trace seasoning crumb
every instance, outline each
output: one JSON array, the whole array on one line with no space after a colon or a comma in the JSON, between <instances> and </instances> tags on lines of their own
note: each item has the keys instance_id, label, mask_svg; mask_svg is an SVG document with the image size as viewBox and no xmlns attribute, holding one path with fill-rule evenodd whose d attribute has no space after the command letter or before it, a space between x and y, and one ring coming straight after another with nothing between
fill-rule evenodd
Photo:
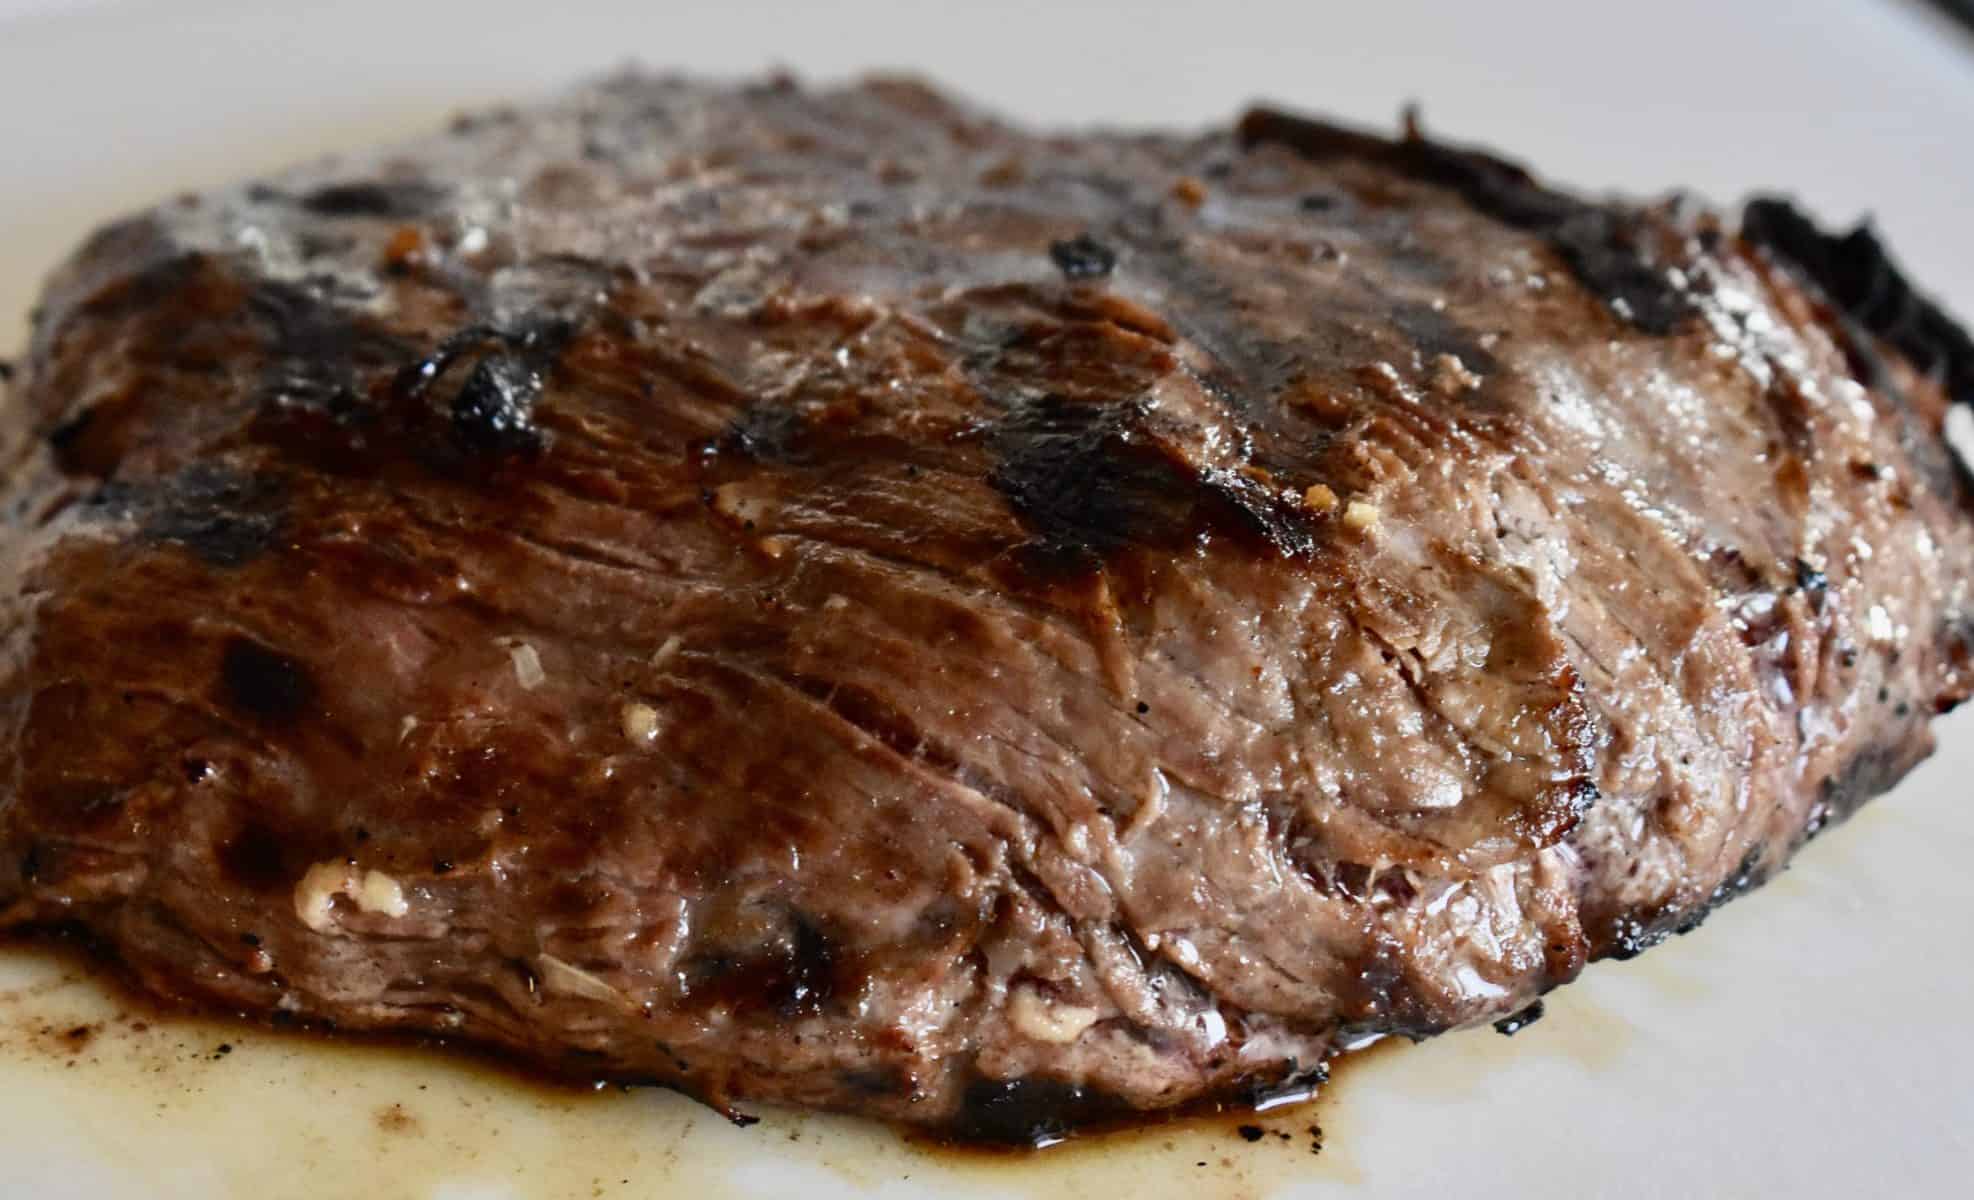
<instances>
[{"instance_id":1,"label":"seasoning crumb","mask_svg":"<svg viewBox=\"0 0 1974 1200\"><path fill-rule=\"evenodd\" d=\"M1171 194L1174 200L1190 208L1198 208L1207 197L1207 189L1202 181L1192 176L1182 176L1174 184L1171 190Z\"/></svg>"},{"instance_id":2,"label":"seasoning crumb","mask_svg":"<svg viewBox=\"0 0 1974 1200\"><path fill-rule=\"evenodd\" d=\"M1351 501L1345 507L1342 519L1344 525L1356 533L1367 535L1375 531L1381 522L1381 511L1374 505L1361 501Z\"/></svg>"},{"instance_id":3,"label":"seasoning crumb","mask_svg":"<svg viewBox=\"0 0 1974 1200\"><path fill-rule=\"evenodd\" d=\"M1309 487L1303 494L1303 502L1305 507L1316 513L1325 514L1332 512L1338 507L1339 499L1334 490L1328 486L1320 483Z\"/></svg>"}]
</instances>

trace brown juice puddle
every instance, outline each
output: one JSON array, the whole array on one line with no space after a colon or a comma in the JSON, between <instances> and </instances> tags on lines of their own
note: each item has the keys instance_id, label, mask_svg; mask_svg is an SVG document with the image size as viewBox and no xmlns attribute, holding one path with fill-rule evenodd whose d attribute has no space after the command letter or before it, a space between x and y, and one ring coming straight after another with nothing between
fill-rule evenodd
<instances>
[{"instance_id":1,"label":"brown juice puddle","mask_svg":"<svg viewBox=\"0 0 1974 1200\"><path fill-rule=\"evenodd\" d=\"M1132 1199L1247 1200L1355 1185L1362 1173L1327 1133L1337 1114L1326 1096L1265 1113L1201 1117L1075 1139L1043 1152L991 1151L946 1146L855 1119L762 1108L759 1123L743 1129L683 1096L656 1089L579 1089L535 1080L468 1053L291 1031L162 1010L132 995L72 947L14 943L0 948L0 1122L8 1130L0 1146L33 1147L64 1178L84 1167L106 1200L135 1196L387 1198L728 1197L897 1193L949 1196L1128 1196ZM1383 1052L1355 1055L1340 1075Z\"/></svg>"}]
</instances>

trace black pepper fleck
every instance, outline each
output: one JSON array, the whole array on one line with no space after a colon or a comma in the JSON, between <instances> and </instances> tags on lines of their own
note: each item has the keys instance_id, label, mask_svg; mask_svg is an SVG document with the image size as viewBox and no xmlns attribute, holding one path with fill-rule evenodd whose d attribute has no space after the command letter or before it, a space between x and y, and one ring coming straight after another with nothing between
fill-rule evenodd
<instances>
[{"instance_id":1,"label":"black pepper fleck","mask_svg":"<svg viewBox=\"0 0 1974 1200\"><path fill-rule=\"evenodd\" d=\"M1265 1130L1255 1125L1244 1124L1237 1128L1237 1133L1246 1141L1252 1143L1260 1141L1265 1135Z\"/></svg>"},{"instance_id":2,"label":"black pepper fleck","mask_svg":"<svg viewBox=\"0 0 1974 1200\"><path fill-rule=\"evenodd\" d=\"M1116 254L1112 249L1085 233L1070 239L1053 242L1049 248L1050 257L1061 272L1071 280L1098 278L1109 275L1116 265Z\"/></svg>"}]
</instances>

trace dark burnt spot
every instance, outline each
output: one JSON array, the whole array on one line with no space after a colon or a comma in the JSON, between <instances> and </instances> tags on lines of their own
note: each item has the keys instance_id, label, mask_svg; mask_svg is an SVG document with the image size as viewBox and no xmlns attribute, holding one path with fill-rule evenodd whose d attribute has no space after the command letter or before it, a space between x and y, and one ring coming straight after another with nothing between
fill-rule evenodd
<instances>
[{"instance_id":1,"label":"dark burnt spot","mask_svg":"<svg viewBox=\"0 0 1974 1200\"><path fill-rule=\"evenodd\" d=\"M68 474L86 473L86 465L78 460L77 452L95 416L95 408L85 407L56 425L46 433L46 440L61 469Z\"/></svg>"},{"instance_id":2,"label":"dark burnt spot","mask_svg":"<svg viewBox=\"0 0 1974 1200\"><path fill-rule=\"evenodd\" d=\"M45 850L40 842L30 842L21 857L18 868L22 881L32 883L41 876L45 867Z\"/></svg>"},{"instance_id":3,"label":"dark burnt spot","mask_svg":"<svg viewBox=\"0 0 1974 1200\"><path fill-rule=\"evenodd\" d=\"M1848 320L1896 348L1921 372L1941 379L1952 397L1962 403L1974 403L1974 338L1936 302L1916 289L1869 225L1862 223L1843 235L1827 234L1785 198L1763 197L1750 201L1742 215L1742 236L1765 249L1819 289Z\"/></svg>"},{"instance_id":4,"label":"dark burnt spot","mask_svg":"<svg viewBox=\"0 0 1974 1200\"><path fill-rule=\"evenodd\" d=\"M723 1006L736 1013L765 1011L785 1020L824 1014L840 991L850 991L854 966L815 923L798 914L792 916L783 935L744 955L713 953L696 956L685 963L686 993L692 1004L707 1007Z\"/></svg>"},{"instance_id":5,"label":"dark burnt spot","mask_svg":"<svg viewBox=\"0 0 1974 1200\"><path fill-rule=\"evenodd\" d=\"M1672 932L1679 935L1687 934L1700 927L1713 912L1728 901L1758 886L1767 877L1761 866L1763 846L1757 845L1749 848L1733 873L1714 888L1705 901L1697 909L1673 922Z\"/></svg>"},{"instance_id":6,"label":"dark burnt spot","mask_svg":"<svg viewBox=\"0 0 1974 1200\"><path fill-rule=\"evenodd\" d=\"M1250 1143L1256 1143L1262 1140L1266 1135L1266 1131L1258 1125L1242 1124L1237 1127L1236 1133L1244 1140Z\"/></svg>"},{"instance_id":7,"label":"dark burnt spot","mask_svg":"<svg viewBox=\"0 0 1974 1200\"><path fill-rule=\"evenodd\" d=\"M296 201L300 207L315 215L340 218L361 217L404 219L419 217L430 213L446 196L446 190L426 181L360 181L327 185L302 194Z\"/></svg>"},{"instance_id":8,"label":"dark burnt spot","mask_svg":"<svg viewBox=\"0 0 1974 1200\"><path fill-rule=\"evenodd\" d=\"M259 557L278 541L286 519L285 490L275 481L264 476L244 475L215 464L198 464L165 481L113 482L95 492L83 512L98 519L134 521L140 541L180 545L210 566L225 568L239 567Z\"/></svg>"},{"instance_id":9,"label":"dark burnt spot","mask_svg":"<svg viewBox=\"0 0 1974 1200\"><path fill-rule=\"evenodd\" d=\"M1118 1119L1132 1111L1123 1100L1096 1089L1044 1077L1026 1077L1004 1080L977 1078L965 1088L957 1114L947 1128L950 1137L967 1142L1039 1148L1060 1143L1080 1128Z\"/></svg>"},{"instance_id":10,"label":"dark burnt spot","mask_svg":"<svg viewBox=\"0 0 1974 1200\"><path fill-rule=\"evenodd\" d=\"M1828 581L1827 575L1803 559L1795 558L1793 565L1794 586L1804 594L1814 611L1821 612L1827 599Z\"/></svg>"},{"instance_id":11,"label":"dark burnt spot","mask_svg":"<svg viewBox=\"0 0 1974 1200\"><path fill-rule=\"evenodd\" d=\"M250 823L217 848L216 862L225 877L254 892L270 892L292 884L295 875L289 869L289 842L264 824ZM246 944L258 945L258 938Z\"/></svg>"},{"instance_id":12,"label":"dark burnt spot","mask_svg":"<svg viewBox=\"0 0 1974 1200\"><path fill-rule=\"evenodd\" d=\"M831 942L810 922L798 918L794 923L793 942L784 975L766 993L781 1015L791 1017L819 1014L835 994L836 954Z\"/></svg>"},{"instance_id":13,"label":"dark burnt spot","mask_svg":"<svg viewBox=\"0 0 1974 1200\"><path fill-rule=\"evenodd\" d=\"M543 385L541 374L530 364L509 354L494 354L481 359L468 376L451 405L452 426L461 441L473 449L502 454L525 452L540 448L541 436L534 422L533 407Z\"/></svg>"},{"instance_id":14,"label":"dark burnt spot","mask_svg":"<svg viewBox=\"0 0 1974 1200\"><path fill-rule=\"evenodd\" d=\"M1049 247L1050 258L1066 278L1075 281L1101 278L1110 274L1116 266L1117 256L1113 249L1085 233L1069 239L1052 242Z\"/></svg>"},{"instance_id":15,"label":"dark burnt spot","mask_svg":"<svg viewBox=\"0 0 1974 1200\"><path fill-rule=\"evenodd\" d=\"M8 359L0 358L0 383L11 382L15 375L16 371L14 363Z\"/></svg>"},{"instance_id":16,"label":"dark burnt spot","mask_svg":"<svg viewBox=\"0 0 1974 1200\"><path fill-rule=\"evenodd\" d=\"M1682 327L1694 310L1688 295L1669 279L1663 265L1650 261L1642 217L1620 207L1593 204L1544 187L1523 167L1490 154L1428 141L1408 125L1408 135L1395 141L1305 117L1260 108L1245 114L1237 129L1243 145L1278 143L1314 160L1354 158L1389 167L1421 181L1454 190L1475 209L1508 226L1543 237L1583 285L1604 299L1614 313L1643 332L1664 336Z\"/></svg>"},{"instance_id":17,"label":"dark burnt spot","mask_svg":"<svg viewBox=\"0 0 1974 1200\"><path fill-rule=\"evenodd\" d=\"M1315 545L1307 516L1249 477L1231 470L1195 468L1150 429L1147 412L1138 404L1075 404L1051 396L1016 406L994 429L991 440L999 463L988 476L1036 536L1023 550L1023 566L1042 576L1087 573L1105 558L1134 544L1176 548L1213 529L1233 534L1265 551L1284 557L1308 553Z\"/></svg>"},{"instance_id":18,"label":"dark burnt spot","mask_svg":"<svg viewBox=\"0 0 1974 1200\"><path fill-rule=\"evenodd\" d=\"M265 333L268 360L260 381L260 402L273 410L316 415L342 425L363 423L375 417L368 404L373 380L410 354L410 344L351 307L362 297L344 294L325 281L286 282L266 280L256 283L247 300L247 310Z\"/></svg>"},{"instance_id":19,"label":"dark burnt spot","mask_svg":"<svg viewBox=\"0 0 1974 1200\"><path fill-rule=\"evenodd\" d=\"M1337 208L1341 202L1338 196L1325 192L1311 192L1298 197L1297 207L1303 211L1313 213L1328 212Z\"/></svg>"},{"instance_id":20,"label":"dark burnt spot","mask_svg":"<svg viewBox=\"0 0 1974 1200\"><path fill-rule=\"evenodd\" d=\"M1544 1001L1537 1000L1514 1014L1494 1022L1493 1027L1497 1032L1505 1036L1513 1036L1541 1019L1545 1013Z\"/></svg>"},{"instance_id":21,"label":"dark burnt spot","mask_svg":"<svg viewBox=\"0 0 1974 1200\"><path fill-rule=\"evenodd\" d=\"M1429 305L1405 302L1393 305L1392 320L1406 335L1418 352L1422 366L1429 368L1435 358L1443 354L1457 357L1467 369L1485 376L1493 374L1499 366L1494 355L1481 345L1478 334L1455 321L1444 312Z\"/></svg>"},{"instance_id":22,"label":"dark burnt spot","mask_svg":"<svg viewBox=\"0 0 1974 1200\"><path fill-rule=\"evenodd\" d=\"M1609 920L1600 936L1593 937L1593 943L1602 946L1596 957L1605 957L1619 961L1627 961L1665 940L1671 933L1670 929L1655 925L1627 913Z\"/></svg>"},{"instance_id":23,"label":"dark burnt spot","mask_svg":"<svg viewBox=\"0 0 1974 1200\"><path fill-rule=\"evenodd\" d=\"M537 454L547 446L547 437L535 420L535 409L547 379L574 329L568 322L546 319L506 330L471 325L446 338L434 352L398 370L390 388L402 409L401 417L414 421L422 410L443 413L454 449L471 457L496 459ZM449 399L444 392L447 380L459 380Z\"/></svg>"},{"instance_id":24,"label":"dark burnt spot","mask_svg":"<svg viewBox=\"0 0 1974 1200\"><path fill-rule=\"evenodd\" d=\"M1171 463L1151 445L1141 410L1134 405L1081 405L1047 397L1015 408L994 433L994 447L1000 461L989 479L1038 535L1027 555L1030 566L1063 573L1093 569L1102 558L1133 542L1170 541L1183 535L1188 522L1186 490Z\"/></svg>"},{"instance_id":25,"label":"dark burnt spot","mask_svg":"<svg viewBox=\"0 0 1974 1200\"><path fill-rule=\"evenodd\" d=\"M303 716L316 704L317 690L313 677L301 662L249 638L237 636L228 639L223 651L220 670L221 691L226 703L236 710L266 723L287 724Z\"/></svg>"},{"instance_id":26,"label":"dark burnt spot","mask_svg":"<svg viewBox=\"0 0 1974 1200\"><path fill-rule=\"evenodd\" d=\"M1909 737L1906 741L1887 742L1869 746L1855 754L1839 771L1823 780L1819 788L1819 801L1825 812L1825 824L1845 820L1868 800L1888 790L1908 773L1925 753L1924 747L1915 744L1919 739ZM1880 688L1880 702L1889 699L1889 692ZM1889 730L1893 736L1910 730Z\"/></svg>"},{"instance_id":27,"label":"dark burnt spot","mask_svg":"<svg viewBox=\"0 0 1974 1200\"><path fill-rule=\"evenodd\" d=\"M721 449L762 463L783 463L796 461L799 441L806 429L806 423L800 414L785 405L772 403L756 403L750 405L739 414L722 434L717 445Z\"/></svg>"},{"instance_id":28,"label":"dark burnt spot","mask_svg":"<svg viewBox=\"0 0 1974 1200\"><path fill-rule=\"evenodd\" d=\"M1586 923L1586 935L1593 948L1592 957L1628 960L1675 935L1683 935L1696 930L1720 906L1765 882L1769 874L1764 866L1765 846L1758 844L1748 849L1734 870L1698 906L1688 909L1664 908L1622 912ZM1812 823L1821 819L1822 804Z\"/></svg>"}]
</instances>

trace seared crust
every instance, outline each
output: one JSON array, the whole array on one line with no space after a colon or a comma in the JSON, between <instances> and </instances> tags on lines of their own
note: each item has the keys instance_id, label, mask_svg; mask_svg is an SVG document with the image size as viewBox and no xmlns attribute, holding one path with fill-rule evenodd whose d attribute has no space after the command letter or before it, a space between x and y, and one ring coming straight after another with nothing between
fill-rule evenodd
<instances>
[{"instance_id":1,"label":"seared crust","mask_svg":"<svg viewBox=\"0 0 1974 1200\"><path fill-rule=\"evenodd\" d=\"M1204 135L1033 135L895 79L824 92L622 75L535 110L463 119L443 136L159 208L101 231L53 279L10 407L0 699L0 922L83 925L155 991L240 1011L477 1040L557 1072L669 1083L712 1100L784 1100L1017 1141L1085 1120L1306 1085L1340 1043L1506 1017L1602 955L1630 955L1777 869L1803 839L1893 781L1931 748L1926 722L1970 691L1970 487L1941 437L1957 352L1867 317L1798 229L1763 209L1759 247L1693 204L1584 203L1493 157L1264 113Z\"/></svg>"}]
</instances>

